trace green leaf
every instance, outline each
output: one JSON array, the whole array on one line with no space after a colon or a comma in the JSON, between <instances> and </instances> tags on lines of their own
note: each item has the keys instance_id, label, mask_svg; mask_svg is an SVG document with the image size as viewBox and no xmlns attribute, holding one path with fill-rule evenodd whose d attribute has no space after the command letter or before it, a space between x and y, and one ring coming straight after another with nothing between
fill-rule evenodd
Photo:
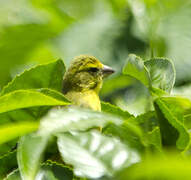
<instances>
[{"instance_id":1,"label":"green leaf","mask_svg":"<svg viewBox=\"0 0 191 180\"><path fill-rule=\"evenodd\" d=\"M191 179L191 163L189 158L183 158L176 154L171 151L170 152L166 154L166 157L162 154L158 154L150 156L149 156L144 160L140 163L130 168L128 168L119 174L115 177L112 179L123 180L128 180L126 179L135 180L178 180L183 179L187 180Z\"/></svg>"},{"instance_id":2,"label":"green leaf","mask_svg":"<svg viewBox=\"0 0 191 180\"><path fill-rule=\"evenodd\" d=\"M127 59L126 62L125 66L123 68L123 73L124 75L128 75L133 77L140 81L142 83L147 87L151 86L150 85L150 78L149 73L147 69L144 65L144 61L139 57L133 54L130 54Z\"/></svg>"},{"instance_id":3,"label":"green leaf","mask_svg":"<svg viewBox=\"0 0 191 180\"><path fill-rule=\"evenodd\" d=\"M0 97L0 124L4 125L8 123L24 122L29 121L29 123L33 121L36 121L44 115L50 108L50 106L61 105L61 104L65 105L69 103L62 94L56 91L49 89L43 88L45 89L29 90L20 90L12 92ZM0 155L1 155L9 151L15 146L16 142L8 142L8 145L7 143L0 146ZM24 109L19 109L21 108L26 108Z\"/></svg>"},{"instance_id":4,"label":"green leaf","mask_svg":"<svg viewBox=\"0 0 191 180\"><path fill-rule=\"evenodd\" d=\"M59 96L59 99L56 99L52 97L39 92L35 90L17 90L0 97L0 113L6 112L18 109L31 107L40 106L53 106L62 105L66 105L70 104L68 100L66 100L63 96L62 100L60 100L61 95L56 93L52 91L50 92L56 94L56 96Z\"/></svg>"},{"instance_id":5,"label":"green leaf","mask_svg":"<svg viewBox=\"0 0 191 180\"><path fill-rule=\"evenodd\" d=\"M65 66L62 60L57 60L57 61L47 64L39 65L35 67L28 70L26 70L21 74L17 76L6 86L4 88L1 93L1 95L17 90L24 89L31 89L48 88L53 89L59 91L61 91L62 87L63 76L65 72Z\"/></svg>"},{"instance_id":6,"label":"green leaf","mask_svg":"<svg viewBox=\"0 0 191 180\"><path fill-rule=\"evenodd\" d=\"M184 112L191 107L191 103L188 99L184 98L176 97L164 97L156 99L155 103L155 107L159 120L160 129L162 138L162 143L165 145L170 146L174 146L176 145L178 149L183 149L187 147L190 141L190 136L188 132L188 131L184 125Z\"/></svg>"},{"instance_id":7,"label":"green leaf","mask_svg":"<svg viewBox=\"0 0 191 180\"><path fill-rule=\"evenodd\" d=\"M134 116L132 115L128 112L123 110L117 106L111 104L107 102L101 102L101 108L102 112L108 113L113 115L118 116L124 119L128 119L129 118Z\"/></svg>"},{"instance_id":8,"label":"green leaf","mask_svg":"<svg viewBox=\"0 0 191 180\"><path fill-rule=\"evenodd\" d=\"M39 126L39 123L37 122L23 122L19 123L8 123L2 126L0 126L0 144L2 144L9 141L21 136L25 135L26 134L37 130Z\"/></svg>"},{"instance_id":9,"label":"green leaf","mask_svg":"<svg viewBox=\"0 0 191 180\"><path fill-rule=\"evenodd\" d=\"M20 139L18 148L17 153L17 158L20 172L23 180L34 180L39 169L41 160L42 160L42 156L45 149L48 141L48 137L44 137L34 134L29 134L31 135L24 136Z\"/></svg>"},{"instance_id":10,"label":"green leaf","mask_svg":"<svg viewBox=\"0 0 191 180\"><path fill-rule=\"evenodd\" d=\"M161 89L164 91L170 92L172 89L174 85L175 81L175 69L173 64L169 59L165 58L154 58L150 60L149 60L144 63L148 70L150 74L150 76L152 87Z\"/></svg>"},{"instance_id":11,"label":"green leaf","mask_svg":"<svg viewBox=\"0 0 191 180\"><path fill-rule=\"evenodd\" d=\"M65 162L73 165L74 169L74 173L78 176L92 178L98 178L104 175L110 176L125 167L130 166L135 163L139 162L140 158L138 154L134 151L129 148L116 139L111 137L107 137L95 131L91 131L86 133L78 133L74 132L71 134L58 134L58 147L62 157Z\"/></svg>"},{"instance_id":12,"label":"green leaf","mask_svg":"<svg viewBox=\"0 0 191 180\"><path fill-rule=\"evenodd\" d=\"M16 150L9 152L3 156L0 157L0 179L4 179L2 178L6 177L7 174L12 171L18 167L17 164L16 154Z\"/></svg>"},{"instance_id":13,"label":"green leaf","mask_svg":"<svg viewBox=\"0 0 191 180\"><path fill-rule=\"evenodd\" d=\"M83 131L81 130L86 130L93 127L104 127L106 124L111 123L120 124L123 122L120 118L99 112L92 111L88 109L79 108L75 107L69 107L71 108L55 109L51 110L41 121L40 128L39 130L41 134L50 134L58 132L65 132L73 130L78 130Z\"/></svg>"},{"instance_id":14,"label":"green leaf","mask_svg":"<svg viewBox=\"0 0 191 180\"><path fill-rule=\"evenodd\" d=\"M44 88L40 88L42 89L34 89L38 92L40 92L47 96L51 97L58 100L63 101L67 103L71 103L70 102L69 100L65 98L65 96L61 93L52 89Z\"/></svg>"}]
</instances>

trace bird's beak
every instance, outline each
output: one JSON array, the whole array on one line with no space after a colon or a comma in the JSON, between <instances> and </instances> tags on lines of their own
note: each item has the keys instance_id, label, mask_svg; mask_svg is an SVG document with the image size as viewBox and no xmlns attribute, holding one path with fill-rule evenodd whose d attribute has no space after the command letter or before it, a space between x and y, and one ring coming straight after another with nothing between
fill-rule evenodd
<instances>
[{"instance_id":1,"label":"bird's beak","mask_svg":"<svg viewBox=\"0 0 191 180\"><path fill-rule=\"evenodd\" d=\"M103 74L103 78L104 78L115 72L111 67L104 65L103 66L102 72Z\"/></svg>"}]
</instances>

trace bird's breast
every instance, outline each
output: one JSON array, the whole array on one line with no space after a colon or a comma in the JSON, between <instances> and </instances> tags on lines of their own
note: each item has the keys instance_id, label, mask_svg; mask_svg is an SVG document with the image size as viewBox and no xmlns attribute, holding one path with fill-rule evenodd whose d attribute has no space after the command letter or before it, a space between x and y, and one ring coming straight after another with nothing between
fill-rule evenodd
<instances>
[{"instance_id":1,"label":"bird's breast","mask_svg":"<svg viewBox=\"0 0 191 180\"><path fill-rule=\"evenodd\" d=\"M72 91L68 92L65 96L76 105L82 107L91 109L97 111L101 111L101 105L100 100L98 95L95 91L91 90L83 92Z\"/></svg>"}]
</instances>

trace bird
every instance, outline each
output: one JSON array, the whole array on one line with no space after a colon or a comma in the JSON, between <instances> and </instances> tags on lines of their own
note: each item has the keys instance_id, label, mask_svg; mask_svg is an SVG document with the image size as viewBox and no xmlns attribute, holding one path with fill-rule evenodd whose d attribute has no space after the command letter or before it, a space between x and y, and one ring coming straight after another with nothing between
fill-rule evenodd
<instances>
[{"instance_id":1,"label":"bird","mask_svg":"<svg viewBox=\"0 0 191 180\"><path fill-rule=\"evenodd\" d=\"M99 93L103 83L103 79L114 73L115 71L110 67L101 63L96 57L88 55L81 55L74 58L71 63L64 76L63 81L63 87L62 91L66 98L71 101L74 105L90 109L96 111L101 111L101 105L99 95Z\"/></svg>"}]
</instances>

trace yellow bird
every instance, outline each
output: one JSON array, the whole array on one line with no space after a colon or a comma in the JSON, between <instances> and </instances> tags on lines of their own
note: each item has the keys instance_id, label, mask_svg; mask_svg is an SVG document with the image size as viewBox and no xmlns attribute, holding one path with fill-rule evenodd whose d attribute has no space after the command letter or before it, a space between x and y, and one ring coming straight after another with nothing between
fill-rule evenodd
<instances>
[{"instance_id":1,"label":"yellow bird","mask_svg":"<svg viewBox=\"0 0 191 180\"><path fill-rule=\"evenodd\" d=\"M63 85L63 92L68 99L76 105L87 108L97 111L101 111L101 105L99 96L99 92L102 86L103 81L103 77L104 78L113 73L114 73L114 70L108 66L104 65L96 58L92 56L86 55L82 55L74 58L70 66L66 72L64 76Z\"/></svg>"}]
</instances>

